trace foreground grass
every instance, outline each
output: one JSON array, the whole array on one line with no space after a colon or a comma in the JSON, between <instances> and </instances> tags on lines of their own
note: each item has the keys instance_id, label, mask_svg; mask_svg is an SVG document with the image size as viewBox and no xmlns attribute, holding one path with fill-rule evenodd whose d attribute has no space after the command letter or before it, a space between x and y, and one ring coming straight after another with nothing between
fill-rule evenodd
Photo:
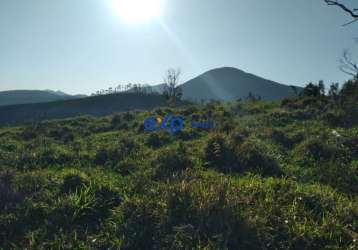
<instances>
[{"instance_id":1,"label":"foreground grass","mask_svg":"<svg viewBox=\"0 0 358 250\"><path fill-rule=\"evenodd\" d=\"M334 124L315 105L289 109L277 103L253 102L246 103L236 102L228 104L213 103L203 106L191 106L179 109L164 108L148 112L133 112L97 119L89 117L45 122L27 126L0 129L0 246L5 249L243 249L356 249L358 245L358 154L357 150L358 126ZM180 114L188 121L192 115L206 115L217 124L214 130L186 129L174 136L164 131L149 134L143 130L143 120L150 115Z\"/></svg>"}]
</instances>

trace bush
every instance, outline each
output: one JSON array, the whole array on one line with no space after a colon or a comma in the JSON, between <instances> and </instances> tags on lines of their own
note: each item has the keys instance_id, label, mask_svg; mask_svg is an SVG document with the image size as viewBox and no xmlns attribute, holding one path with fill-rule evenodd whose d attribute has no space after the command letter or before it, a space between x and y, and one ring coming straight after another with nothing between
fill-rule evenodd
<instances>
[{"instance_id":1,"label":"bush","mask_svg":"<svg viewBox=\"0 0 358 250\"><path fill-rule=\"evenodd\" d=\"M149 136L146 139L145 144L150 147L154 148L158 148L171 143L174 141L175 137L172 135L171 135L166 131L160 131L156 132L151 132Z\"/></svg>"},{"instance_id":2,"label":"bush","mask_svg":"<svg viewBox=\"0 0 358 250\"><path fill-rule=\"evenodd\" d=\"M117 115L119 114L115 115L112 117L111 124L113 128L116 128L121 125L122 118L121 115Z\"/></svg>"},{"instance_id":3,"label":"bush","mask_svg":"<svg viewBox=\"0 0 358 250\"><path fill-rule=\"evenodd\" d=\"M206 166L218 168L220 170L225 172L231 170L232 168L233 157L232 152L229 148L226 141L225 137L224 137L220 135L215 135L209 139L205 148L204 155L205 164Z\"/></svg>"},{"instance_id":4,"label":"bush","mask_svg":"<svg viewBox=\"0 0 358 250\"><path fill-rule=\"evenodd\" d=\"M55 225L61 226L66 231L72 231L74 227L80 229L83 234L85 238L87 233L96 230L100 224L102 220L111 215L111 209L121 204L122 199L118 194L107 187L102 185L98 185L94 183L90 183L90 184L67 195L60 197L60 199L56 201L55 207L50 217L50 221Z\"/></svg>"},{"instance_id":5,"label":"bush","mask_svg":"<svg viewBox=\"0 0 358 250\"><path fill-rule=\"evenodd\" d=\"M8 208L21 202L24 198L19 192L15 191L12 185L15 177L15 172L11 170L0 171L0 211L3 209Z\"/></svg>"},{"instance_id":6,"label":"bush","mask_svg":"<svg viewBox=\"0 0 358 250\"><path fill-rule=\"evenodd\" d=\"M126 137L119 139L118 143L109 147L103 147L99 149L96 153L94 160L95 165L104 165L107 163L113 165L127 157L129 157L137 151L138 147L138 146L134 140Z\"/></svg>"},{"instance_id":7,"label":"bush","mask_svg":"<svg viewBox=\"0 0 358 250\"><path fill-rule=\"evenodd\" d=\"M152 165L155 167L156 171L155 176L160 179L174 177L181 173L183 171L193 166L193 163L188 154L184 145L181 142L178 146L163 150L158 152L159 154L157 158L154 161Z\"/></svg>"},{"instance_id":8,"label":"bush","mask_svg":"<svg viewBox=\"0 0 358 250\"><path fill-rule=\"evenodd\" d=\"M346 117L347 117L344 111L340 109L332 109L334 110L329 110L329 111L322 114L322 119L327 122L330 126L345 126L346 123L347 125L347 121Z\"/></svg>"},{"instance_id":9,"label":"bush","mask_svg":"<svg viewBox=\"0 0 358 250\"><path fill-rule=\"evenodd\" d=\"M354 160L358 160L358 136L354 136L356 137L351 137L344 140L343 145L345 145L348 149L350 153L351 159Z\"/></svg>"},{"instance_id":10,"label":"bush","mask_svg":"<svg viewBox=\"0 0 358 250\"><path fill-rule=\"evenodd\" d=\"M164 143L161 139L161 137L156 133L152 133L147 137L146 141L146 145L151 146L149 147L157 148L163 145Z\"/></svg>"},{"instance_id":11,"label":"bush","mask_svg":"<svg viewBox=\"0 0 358 250\"><path fill-rule=\"evenodd\" d=\"M239 171L243 172L247 171L261 174L269 176L282 174L282 173L274 159L272 159L266 155L266 151L261 148L257 142L248 140L243 143L243 144L239 146L236 152L236 156L237 158Z\"/></svg>"},{"instance_id":12,"label":"bush","mask_svg":"<svg viewBox=\"0 0 358 250\"><path fill-rule=\"evenodd\" d=\"M281 130L277 129L270 129L269 131L269 135L276 143L280 144L285 147L287 148L291 148L294 144L294 141L289 138L286 134L286 133Z\"/></svg>"},{"instance_id":13,"label":"bush","mask_svg":"<svg viewBox=\"0 0 358 250\"><path fill-rule=\"evenodd\" d=\"M73 151L69 151L62 147L52 146L47 146L40 154L40 156L37 162L43 166L49 166L58 164L59 165L64 165L68 163L72 163L76 157L75 156Z\"/></svg>"},{"instance_id":14,"label":"bush","mask_svg":"<svg viewBox=\"0 0 358 250\"><path fill-rule=\"evenodd\" d=\"M358 161L354 161L348 164L343 164L331 163L331 162L323 164L319 164L315 169L315 176L317 176L317 180L324 184L329 185L338 190L345 193L353 195L358 195Z\"/></svg>"},{"instance_id":15,"label":"bush","mask_svg":"<svg viewBox=\"0 0 358 250\"><path fill-rule=\"evenodd\" d=\"M343 152L338 148L332 145L329 145L325 142L324 141L322 137L317 137L319 138L311 138L307 140L304 141L295 147L293 153L295 157L304 163L311 162L325 162L338 159L339 157Z\"/></svg>"},{"instance_id":16,"label":"bush","mask_svg":"<svg viewBox=\"0 0 358 250\"><path fill-rule=\"evenodd\" d=\"M250 134L246 129L240 128L236 128L231 134L230 133L228 137L229 139L229 143L230 147L234 148L241 144L248 138Z\"/></svg>"},{"instance_id":17,"label":"bush","mask_svg":"<svg viewBox=\"0 0 358 250\"><path fill-rule=\"evenodd\" d=\"M123 120L127 121L131 121L135 119L135 116L130 112L126 112L123 114L122 115Z\"/></svg>"},{"instance_id":18,"label":"bush","mask_svg":"<svg viewBox=\"0 0 358 250\"><path fill-rule=\"evenodd\" d=\"M200 111L199 110L196 106L191 106L187 108L183 111L183 115L185 116L189 116L195 114L196 114Z\"/></svg>"},{"instance_id":19,"label":"bush","mask_svg":"<svg viewBox=\"0 0 358 250\"><path fill-rule=\"evenodd\" d=\"M73 192L74 192L83 188L88 184L88 181L82 176L78 174L73 173L71 174L67 174L64 178L63 183L61 188L62 192L68 193Z\"/></svg>"}]
</instances>

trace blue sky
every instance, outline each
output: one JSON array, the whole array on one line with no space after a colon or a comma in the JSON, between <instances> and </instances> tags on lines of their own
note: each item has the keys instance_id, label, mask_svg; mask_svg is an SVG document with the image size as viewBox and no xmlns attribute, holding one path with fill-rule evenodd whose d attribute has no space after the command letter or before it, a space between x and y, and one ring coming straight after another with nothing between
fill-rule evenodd
<instances>
[{"instance_id":1,"label":"blue sky","mask_svg":"<svg viewBox=\"0 0 358 250\"><path fill-rule=\"evenodd\" d=\"M341 82L348 78L337 69L343 49L348 48L354 53L358 47L354 40L357 34L358 25L341 26L351 19L337 8L326 6L323 0L166 0L159 18L138 24L130 24L122 20L113 10L111 0L0 0L0 90L21 89L46 89L61 90L72 94L81 93L88 94L100 89L127 83L157 84L161 82L164 73L168 67L180 67L183 73L182 80L186 81L206 71L217 67L230 66L285 84L303 85L311 81ZM349 5L355 1L344 1Z\"/></svg>"}]
</instances>

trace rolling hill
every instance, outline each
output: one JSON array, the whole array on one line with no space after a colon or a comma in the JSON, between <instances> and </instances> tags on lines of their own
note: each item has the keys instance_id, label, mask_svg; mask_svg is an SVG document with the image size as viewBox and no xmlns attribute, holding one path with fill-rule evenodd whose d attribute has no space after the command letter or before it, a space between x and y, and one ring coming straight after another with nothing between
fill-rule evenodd
<instances>
[{"instance_id":1,"label":"rolling hill","mask_svg":"<svg viewBox=\"0 0 358 250\"><path fill-rule=\"evenodd\" d=\"M83 98L83 96L71 96L59 91L29 91L25 90L0 92L0 125L28 122L39 120L58 118L65 118L83 115L91 115L98 116L107 115L112 113L132 110L137 109L149 109L155 107L166 105L166 99L157 93L162 93L164 88L164 84L145 87L142 91L148 94L140 94L134 89L121 93ZM295 94L292 87L274 82L245 72L235 68L226 67L211 70L181 85L183 90L183 99L195 101L208 101L212 100L229 101L247 97L249 93L259 96L264 100L277 100L294 96Z\"/></svg>"},{"instance_id":2,"label":"rolling hill","mask_svg":"<svg viewBox=\"0 0 358 250\"><path fill-rule=\"evenodd\" d=\"M35 103L40 103L56 101L63 100L68 100L77 99L85 96L80 95L74 95L76 96L69 95L60 91L43 90L14 90L10 91L0 91L0 106Z\"/></svg>"},{"instance_id":3,"label":"rolling hill","mask_svg":"<svg viewBox=\"0 0 358 250\"><path fill-rule=\"evenodd\" d=\"M0 125L8 125L41 120L64 118L86 115L99 116L107 115L113 113L139 109L144 110L151 109L155 107L166 105L166 101L165 98L157 94L124 93L115 94L89 97L85 98L44 103L28 104L5 106L0 106Z\"/></svg>"},{"instance_id":4,"label":"rolling hill","mask_svg":"<svg viewBox=\"0 0 358 250\"><path fill-rule=\"evenodd\" d=\"M188 99L196 101L205 100L213 100L230 101L247 97L249 93L260 96L264 100L277 100L296 95L291 87L250 74L238 69L230 67L224 67L211 70L187 82L182 85L184 99Z\"/></svg>"}]
</instances>

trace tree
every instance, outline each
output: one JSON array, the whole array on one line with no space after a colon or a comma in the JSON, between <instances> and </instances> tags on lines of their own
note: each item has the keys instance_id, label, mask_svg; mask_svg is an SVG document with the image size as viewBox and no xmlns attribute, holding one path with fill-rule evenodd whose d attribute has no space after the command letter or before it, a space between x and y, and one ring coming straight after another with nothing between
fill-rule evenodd
<instances>
[{"instance_id":1,"label":"tree","mask_svg":"<svg viewBox=\"0 0 358 250\"><path fill-rule=\"evenodd\" d=\"M347 23L343 25L348 25L354 22L358 21L358 8L355 8L349 7L345 4L342 3L337 0L324 0L328 5L335 6L339 7L341 9L350 15L353 19L353 20L348 23Z\"/></svg>"},{"instance_id":2,"label":"tree","mask_svg":"<svg viewBox=\"0 0 358 250\"><path fill-rule=\"evenodd\" d=\"M316 85L312 83L310 83L304 88L303 93L302 91L303 96L313 97L317 97L321 95L321 89L319 85Z\"/></svg>"},{"instance_id":3,"label":"tree","mask_svg":"<svg viewBox=\"0 0 358 250\"><path fill-rule=\"evenodd\" d=\"M247 97L246 98L247 101L252 101L252 102L261 100L262 99L261 96L257 95L257 96L255 95L251 92L249 92Z\"/></svg>"},{"instance_id":4,"label":"tree","mask_svg":"<svg viewBox=\"0 0 358 250\"><path fill-rule=\"evenodd\" d=\"M319 95L323 96L324 94L325 96L325 86L323 80L320 80L318 84Z\"/></svg>"},{"instance_id":5,"label":"tree","mask_svg":"<svg viewBox=\"0 0 358 250\"><path fill-rule=\"evenodd\" d=\"M336 98L338 96L339 92L339 83L332 83L330 86L330 88L328 94L331 97Z\"/></svg>"},{"instance_id":6,"label":"tree","mask_svg":"<svg viewBox=\"0 0 358 250\"><path fill-rule=\"evenodd\" d=\"M182 91L181 87L179 85L179 81L181 73L181 69L169 69L166 73L164 80L165 85L163 95L168 99L171 104L175 104L177 100L181 99L183 94Z\"/></svg>"},{"instance_id":7,"label":"tree","mask_svg":"<svg viewBox=\"0 0 358 250\"><path fill-rule=\"evenodd\" d=\"M351 80L346 82L342 87L340 94L343 98L352 100L353 101L356 103L358 103L358 81L357 79L355 80Z\"/></svg>"},{"instance_id":8,"label":"tree","mask_svg":"<svg viewBox=\"0 0 358 250\"><path fill-rule=\"evenodd\" d=\"M296 96L299 96L300 92L301 91L299 91L297 86L292 85L290 86L292 90Z\"/></svg>"},{"instance_id":9,"label":"tree","mask_svg":"<svg viewBox=\"0 0 358 250\"><path fill-rule=\"evenodd\" d=\"M342 59L340 61L341 64L340 69L342 72L351 76L355 79L358 79L358 66L356 62L352 59L350 54L348 50L344 50Z\"/></svg>"}]
</instances>

